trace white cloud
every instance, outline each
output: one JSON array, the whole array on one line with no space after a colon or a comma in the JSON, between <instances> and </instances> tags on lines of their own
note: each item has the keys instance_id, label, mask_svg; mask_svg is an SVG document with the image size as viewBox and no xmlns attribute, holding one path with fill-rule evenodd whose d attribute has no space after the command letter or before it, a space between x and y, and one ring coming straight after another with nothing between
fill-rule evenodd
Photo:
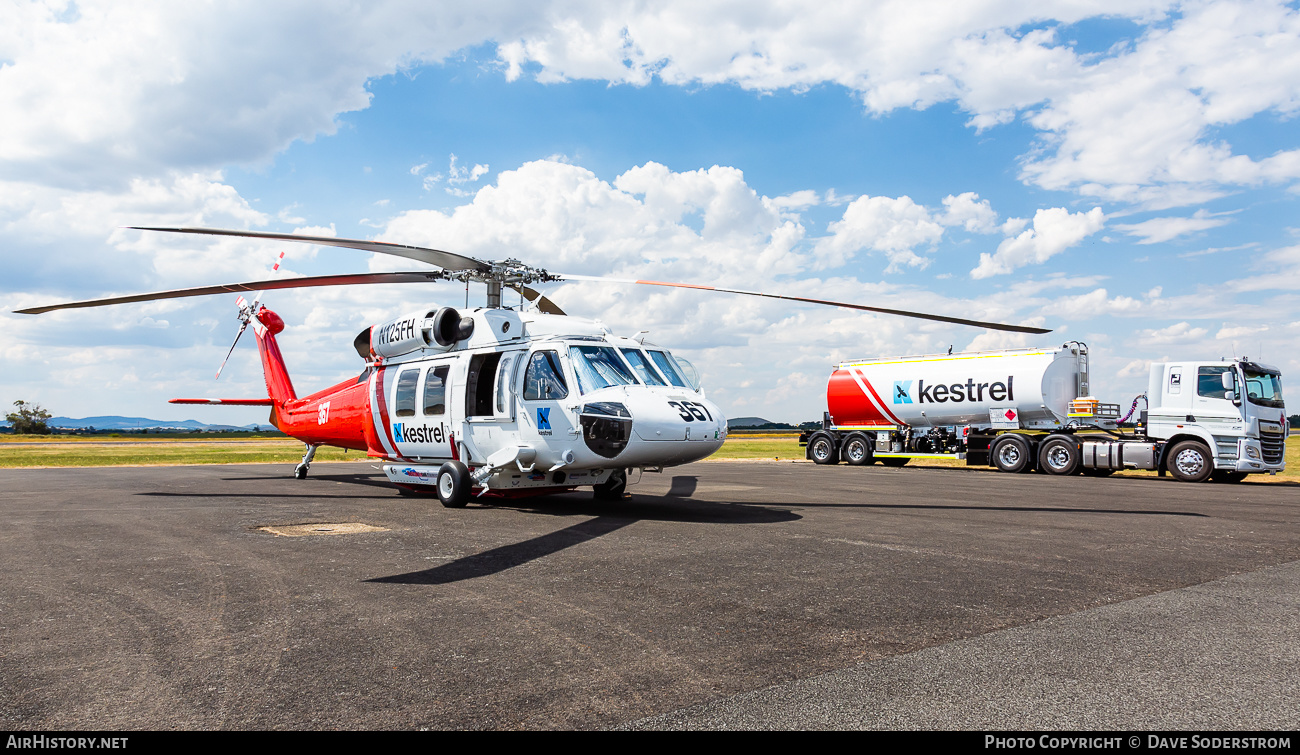
<instances>
[{"instance_id":1,"label":"white cloud","mask_svg":"<svg viewBox=\"0 0 1300 755\"><path fill-rule=\"evenodd\" d=\"M1203 339L1209 333L1206 328L1193 326L1184 321L1159 329L1143 329L1135 332L1135 339L1141 346L1147 348L1194 343Z\"/></svg>"},{"instance_id":2,"label":"white cloud","mask_svg":"<svg viewBox=\"0 0 1300 755\"><path fill-rule=\"evenodd\" d=\"M1036 211L1032 229L1025 230L1015 237L1004 240L994 254L981 253L979 265L969 274L975 279L981 279L1000 274L1006 274L1026 265L1039 264L1075 245L1104 226L1105 216L1099 207L1086 212L1070 213L1066 208L1050 208Z\"/></svg>"},{"instance_id":3,"label":"white cloud","mask_svg":"<svg viewBox=\"0 0 1300 755\"><path fill-rule=\"evenodd\" d=\"M1216 340L1230 340L1260 333L1269 330L1269 325L1249 326L1229 326L1225 324L1214 336Z\"/></svg>"},{"instance_id":4,"label":"white cloud","mask_svg":"<svg viewBox=\"0 0 1300 755\"><path fill-rule=\"evenodd\" d=\"M1153 244L1168 241L1179 236L1221 226L1231 222L1229 218L1211 216L1207 210L1197 210L1191 217L1171 217L1155 218L1135 224L1116 224L1114 228L1143 239L1138 244Z\"/></svg>"},{"instance_id":5,"label":"white cloud","mask_svg":"<svg viewBox=\"0 0 1300 755\"><path fill-rule=\"evenodd\" d=\"M824 265L833 266L845 263L855 252L865 249L883 252L889 261L888 271L895 271L905 265L924 269L931 261L914 253L915 247L937 243L943 234L943 226L935 220L927 209L906 196L896 198L861 196L848 205L841 220L832 222L829 227L831 235L817 243L816 254Z\"/></svg>"},{"instance_id":6,"label":"white cloud","mask_svg":"<svg viewBox=\"0 0 1300 755\"><path fill-rule=\"evenodd\" d=\"M956 196L948 195L942 201L946 211L937 219L945 226L962 226L966 231L974 233L991 233L998 229L997 213L993 211L988 200L981 200L975 192L966 192Z\"/></svg>"},{"instance_id":7,"label":"white cloud","mask_svg":"<svg viewBox=\"0 0 1300 755\"><path fill-rule=\"evenodd\" d=\"M642 86L655 77L674 85L731 83L757 92L837 84L856 92L872 114L955 101L978 130L1021 118L1043 136L1040 147L1027 155L1021 177L1038 185L1153 208L1193 204L1224 193L1224 187L1290 181L1300 176L1300 151L1289 145L1268 156L1248 157L1216 135L1218 129L1261 115L1288 117L1300 110L1300 10L1269 0L1174 3L1170 0L1043 3L1019 0L810 3L763 2L708 4L581 1L425 4L412 0L230 5L84 0L74 7L62 2L6 4L0 32L0 113L10 114L0 132L0 178L61 185L106 186L172 170L201 170L265 160L293 141L335 132L337 115L369 106L368 81L423 62L438 62L461 49L495 41L508 80L533 70L541 82L588 78ZM1136 22L1136 38L1102 53L1079 53L1058 35L1060 27L1091 18L1123 18Z\"/></svg>"}]
</instances>

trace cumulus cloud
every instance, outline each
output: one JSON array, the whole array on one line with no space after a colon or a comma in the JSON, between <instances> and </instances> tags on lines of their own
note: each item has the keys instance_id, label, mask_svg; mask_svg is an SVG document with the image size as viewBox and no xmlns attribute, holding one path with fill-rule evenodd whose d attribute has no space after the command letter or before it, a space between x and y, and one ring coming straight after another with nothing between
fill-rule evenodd
<instances>
[{"instance_id":1,"label":"cumulus cloud","mask_svg":"<svg viewBox=\"0 0 1300 755\"><path fill-rule=\"evenodd\" d=\"M1035 215L1032 228L1025 230L1015 237L1004 240L993 254L981 253L979 265L969 273L974 280L1012 272L1018 268L1032 264L1039 264L1075 245L1104 226L1105 216L1100 208L1094 208L1087 212L1071 213L1065 208L1040 209Z\"/></svg>"},{"instance_id":2,"label":"cumulus cloud","mask_svg":"<svg viewBox=\"0 0 1300 755\"><path fill-rule=\"evenodd\" d=\"M966 192L956 196L950 195L941 200L946 211L937 219L945 226L962 226L966 231L974 233L991 233L997 230L997 213L993 211L988 200L980 200L978 194L971 192Z\"/></svg>"},{"instance_id":3,"label":"cumulus cloud","mask_svg":"<svg viewBox=\"0 0 1300 755\"><path fill-rule=\"evenodd\" d=\"M829 227L830 236L818 242L816 253L823 265L834 266L843 263L856 251L868 249L884 253L889 261L888 271L895 271L904 266L926 268L931 260L915 254L916 247L935 244L943 236L943 226L933 218L929 210L906 196L896 198L862 196L850 203L839 221L832 222Z\"/></svg>"}]
</instances>

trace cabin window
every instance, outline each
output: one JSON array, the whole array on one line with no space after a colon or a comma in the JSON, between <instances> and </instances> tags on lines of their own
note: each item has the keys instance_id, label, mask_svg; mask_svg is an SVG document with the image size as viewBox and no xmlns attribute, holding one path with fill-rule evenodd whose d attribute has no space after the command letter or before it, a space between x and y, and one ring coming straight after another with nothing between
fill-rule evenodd
<instances>
[{"instance_id":1,"label":"cabin window","mask_svg":"<svg viewBox=\"0 0 1300 755\"><path fill-rule=\"evenodd\" d=\"M580 392L587 393L611 386L636 384L636 381L613 348L604 346L570 346L570 355L578 382Z\"/></svg>"},{"instance_id":2,"label":"cabin window","mask_svg":"<svg viewBox=\"0 0 1300 755\"><path fill-rule=\"evenodd\" d=\"M524 381L524 400L557 400L567 397L567 386L560 363L558 352L547 350L534 352L529 360Z\"/></svg>"},{"instance_id":3,"label":"cabin window","mask_svg":"<svg viewBox=\"0 0 1300 755\"><path fill-rule=\"evenodd\" d=\"M423 394L423 412L425 416L445 414L446 379L449 372L449 366L430 367L426 375Z\"/></svg>"},{"instance_id":4,"label":"cabin window","mask_svg":"<svg viewBox=\"0 0 1300 755\"><path fill-rule=\"evenodd\" d=\"M639 349L631 348L622 348L621 352L633 370L645 385L667 385L666 381L656 373L646 357Z\"/></svg>"},{"instance_id":5,"label":"cabin window","mask_svg":"<svg viewBox=\"0 0 1300 755\"><path fill-rule=\"evenodd\" d=\"M498 364L502 356L500 352L495 353L474 355L471 359L467 378L466 403L466 417L493 416L494 383Z\"/></svg>"},{"instance_id":6,"label":"cabin window","mask_svg":"<svg viewBox=\"0 0 1300 755\"><path fill-rule=\"evenodd\" d=\"M408 369L400 373L395 393L396 417L407 417L415 415L416 397L416 391L420 373L420 369Z\"/></svg>"},{"instance_id":7,"label":"cabin window","mask_svg":"<svg viewBox=\"0 0 1300 755\"><path fill-rule=\"evenodd\" d=\"M1205 397L1224 399L1226 391L1223 385L1222 373L1234 371L1232 367L1226 366L1203 366L1198 369L1198 385L1197 390L1198 396Z\"/></svg>"}]
</instances>

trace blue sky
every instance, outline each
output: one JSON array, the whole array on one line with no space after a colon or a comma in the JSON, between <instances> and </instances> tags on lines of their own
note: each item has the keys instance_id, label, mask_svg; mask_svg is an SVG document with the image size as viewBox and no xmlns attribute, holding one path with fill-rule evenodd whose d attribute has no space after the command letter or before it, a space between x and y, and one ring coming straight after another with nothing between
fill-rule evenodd
<instances>
[{"instance_id":1,"label":"blue sky","mask_svg":"<svg viewBox=\"0 0 1300 755\"><path fill-rule=\"evenodd\" d=\"M50 0L0 9L0 292L5 311L40 303L262 278L281 247L261 243L166 237L119 230L122 225L200 225L360 237L427 245L484 258L512 256L562 272L689 281L1053 327L1049 337L1020 337L908 320L686 292L641 291L590 283L554 285L548 293L574 315L602 318L619 333L643 330L699 365L710 393L729 414L798 421L820 416L828 369L842 358L1086 341L1094 348L1094 384L1103 399L1123 403L1142 390L1150 361L1244 353L1299 370L1292 346L1300 329L1300 227L1295 220L1300 174L1300 16L1294 3L1249 2L1032 4L867 2L839 4L513 3L241 4L210 7ZM210 379L235 331L233 296L31 316L4 315L0 402L28 399L66 416L109 414L247 422L263 419L254 409L207 414L165 404L171 396L254 396L264 391L253 344L241 344L219 385ZM426 304L463 302L464 291L448 284L269 294L265 301L288 321L282 345L301 394L339 380L360 368L349 341L364 326ZM291 245L285 275L411 268L358 252Z\"/></svg>"}]
</instances>

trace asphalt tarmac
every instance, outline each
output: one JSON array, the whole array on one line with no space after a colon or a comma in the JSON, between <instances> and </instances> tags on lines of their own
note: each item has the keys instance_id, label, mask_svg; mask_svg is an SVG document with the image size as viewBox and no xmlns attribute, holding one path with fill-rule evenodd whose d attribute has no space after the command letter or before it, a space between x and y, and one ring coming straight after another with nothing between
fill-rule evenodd
<instances>
[{"instance_id":1,"label":"asphalt tarmac","mask_svg":"<svg viewBox=\"0 0 1300 755\"><path fill-rule=\"evenodd\" d=\"M622 503L600 504L584 493L447 510L431 499L400 497L369 464L316 464L306 481L291 479L292 464L0 471L0 728L57 729L1033 728L1297 728L1300 712L1300 486L1289 484L1188 485L1160 479L1059 478L950 469L817 467L805 463L706 462L645 476Z\"/></svg>"}]
</instances>

